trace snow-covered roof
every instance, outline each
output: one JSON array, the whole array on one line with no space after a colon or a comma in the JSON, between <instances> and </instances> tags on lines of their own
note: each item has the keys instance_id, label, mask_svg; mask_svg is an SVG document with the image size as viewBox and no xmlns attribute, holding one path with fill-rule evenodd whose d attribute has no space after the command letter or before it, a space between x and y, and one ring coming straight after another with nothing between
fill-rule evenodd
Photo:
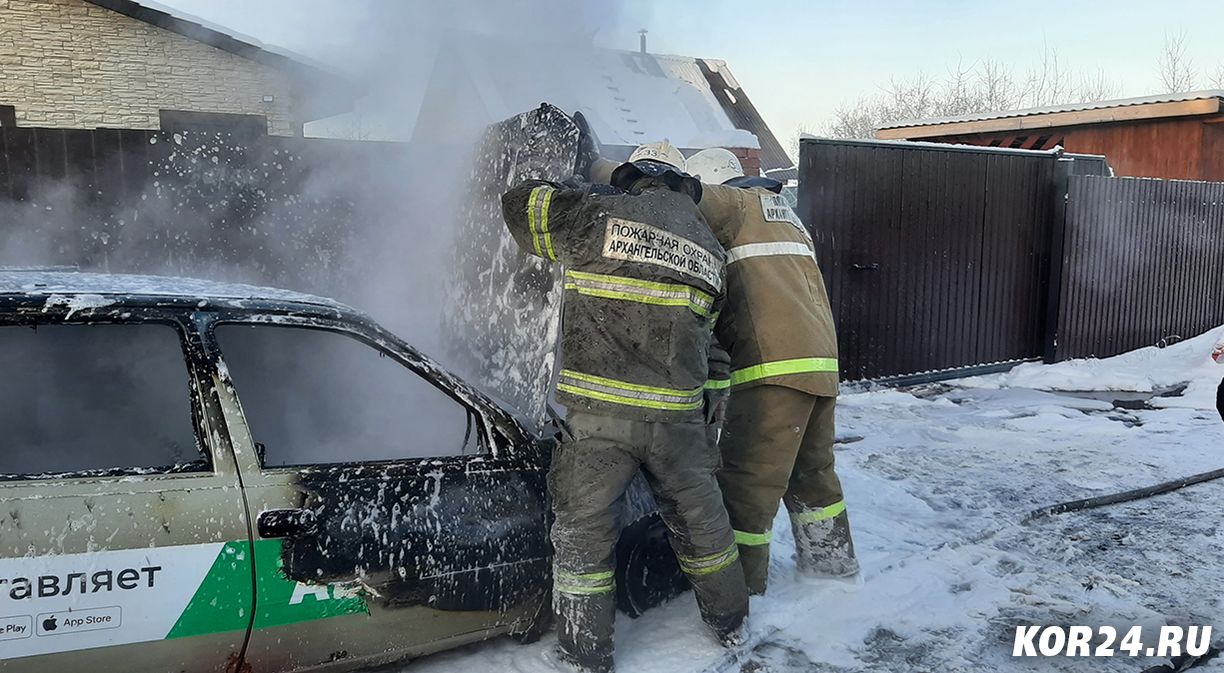
<instances>
[{"instance_id":1,"label":"snow-covered roof","mask_svg":"<svg viewBox=\"0 0 1224 673\"><path fill-rule=\"evenodd\" d=\"M73 295L134 296L290 302L315 305L339 311L352 312L351 308L335 300L287 290L182 277L76 272L69 271L11 270L0 268L0 295Z\"/></svg>"},{"instance_id":2,"label":"snow-covered roof","mask_svg":"<svg viewBox=\"0 0 1224 673\"><path fill-rule=\"evenodd\" d=\"M675 146L692 147L705 136L758 146L757 138L739 132L713 96L694 59L607 50L565 50L544 61L530 45L491 39L467 42L459 55L491 120L507 118L547 101L566 109L581 109L604 144L635 145L666 136Z\"/></svg>"},{"instance_id":3,"label":"snow-covered roof","mask_svg":"<svg viewBox=\"0 0 1224 673\"><path fill-rule=\"evenodd\" d=\"M794 165L749 99L724 60L550 44L532 44L483 36L467 37L446 48L439 56L421 119L432 130L431 120L448 114L455 102L456 78L467 79L484 114L483 124L499 121L533 108L546 101L568 111L581 110L604 145L632 146L665 138L678 148L697 149L716 146L761 148L763 171L794 170Z\"/></svg>"},{"instance_id":4,"label":"snow-covered roof","mask_svg":"<svg viewBox=\"0 0 1224 673\"><path fill-rule=\"evenodd\" d=\"M1217 100L1224 99L1224 90L1204 90L1194 92L1175 94L1166 94L1091 102L1039 107L1015 110L898 121L880 125L877 130L894 129L1007 119L1043 115L1113 109L1147 105Z\"/></svg>"},{"instance_id":5,"label":"snow-covered roof","mask_svg":"<svg viewBox=\"0 0 1224 673\"><path fill-rule=\"evenodd\" d=\"M957 143L946 143L900 140L860 139L826 138L806 133L800 133L800 143L808 142L846 146L862 146L910 150L917 149L926 149L944 151L957 151L998 155L1042 156L1065 155L1063 148L1057 147L1046 150L1035 150L1005 147L987 146ZM1103 156L1096 155L1078 154L1086 158L1103 158Z\"/></svg>"},{"instance_id":6,"label":"snow-covered roof","mask_svg":"<svg viewBox=\"0 0 1224 673\"><path fill-rule=\"evenodd\" d=\"M84 0L90 3L260 63L281 69L312 81L312 89L327 86L328 91L335 95L310 97L316 103L332 101L316 112L320 116L332 114L349 107L348 103L358 95L358 89L348 76L326 64L295 52L262 42L253 37L239 33L219 24L214 23L153 0ZM343 104L336 105L337 99L343 99Z\"/></svg>"}]
</instances>

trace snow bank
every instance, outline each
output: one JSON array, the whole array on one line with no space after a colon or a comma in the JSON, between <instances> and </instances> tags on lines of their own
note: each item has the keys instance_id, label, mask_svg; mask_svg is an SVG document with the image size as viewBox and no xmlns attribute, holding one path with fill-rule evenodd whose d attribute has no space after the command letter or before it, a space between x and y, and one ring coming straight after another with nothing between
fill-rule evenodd
<instances>
[{"instance_id":1,"label":"snow bank","mask_svg":"<svg viewBox=\"0 0 1224 673\"><path fill-rule=\"evenodd\" d=\"M996 384L1001 387L1026 387L1065 391L1088 390L1106 390L1150 392L1192 379L1197 374L1211 369L1213 346L1224 339L1224 326L1165 348L1150 347L1137 350L1109 359L1085 359L1069 361L1050 366L1035 364L1024 364L1004 374L969 379L970 384L984 387Z\"/></svg>"},{"instance_id":2,"label":"snow bank","mask_svg":"<svg viewBox=\"0 0 1224 673\"><path fill-rule=\"evenodd\" d=\"M911 388L844 395L840 400L838 460L866 581L856 590L834 582L812 587L795 580L792 541L785 513L777 517L770 593L753 601L753 628L780 630L750 655L757 669L773 673L947 671L1099 671L1133 673L1164 662L1126 655L1086 662L1064 658L1014 659L1010 656L1016 626L1035 624L1143 626L1209 624L1224 628L1224 607L1217 596L1224 580L1220 551L1224 539L1218 513L1224 505L1224 484L1208 483L1160 497L1024 525L1020 521L1031 509L1061 501L1147 485L1224 466L1224 428L1214 410L1214 393L1224 369L1210 361L1211 346L1224 336L1224 329L1163 349L1145 349L1110 359L1023 366L1008 373ZM622 673L697 673L718 659L720 651L702 629L691 594L637 620L621 619L617 631L617 666ZM545 671L540 653L556 644L552 637L526 648L503 640L421 660L406 670L416 673L462 670L477 673ZM1149 392L1188 382L1183 397L1155 398L1149 408L1118 408L1108 400L1069 396L1058 391L1107 390ZM1223 671L1219 661L1197 670Z\"/></svg>"}]
</instances>

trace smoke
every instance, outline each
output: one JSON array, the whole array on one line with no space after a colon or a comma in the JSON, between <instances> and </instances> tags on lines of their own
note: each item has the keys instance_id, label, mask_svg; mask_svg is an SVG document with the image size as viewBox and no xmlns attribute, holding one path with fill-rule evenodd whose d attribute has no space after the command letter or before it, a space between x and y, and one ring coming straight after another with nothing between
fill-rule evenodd
<instances>
[{"instance_id":1,"label":"smoke","mask_svg":"<svg viewBox=\"0 0 1224 673\"><path fill-rule=\"evenodd\" d=\"M208 133L158 134L144 148L123 147L124 180L140 173L131 166L148 167L145 183L114 185L118 166L100 166L89 176L78 175L70 165L62 179L30 179L14 200L0 200L0 266L79 265L90 271L187 275L224 281L274 285L335 297L367 312L427 354L445 360L443 347L455 337L441 332L447 290L458 270L452 268L459 224L472 197L473 152L486 125L555 98L570 110L582 96L558 78L558 60L571 70L586 68L597 30L618 21L617 3L478 0L447 2L381 0L360 5L328 3L353 13L322 39L306 33L287 44L355 80L366 94L358 103L358 113L338 122L350 124L350 137L367 143L238 138ZM292 354L301 363L312 363L321 353L304 350ZM480 372L460 371L472 384L485 385ZM331 89L304 92L315 99L335 95ZM257 4L238 3L235 11L260 12ZM93 364L87 371L112 368L117 362ZM351 418L366 418L353 401ZM345 409L333 409L333 417L346 417ZM225 16L205 17L225 25Z\"/></svg>"},{"instance_id":2,"label":"smoke","mask_svg":"<svg viewBox=\"0 0 1224 673\"><path fill-rule=\"evenodd\" d=\"M7 225L0 237L0 265L72 264L86 258L91 269L114 272L180 273L230 281L291 284L297 289L335 296L371 313L427 350L437 351L438 302L449 276L446 251L454 245L455 220L468 198L471 152L486 125L566 93L565 85L548 79L556 73L556 54L580 61L593 51L593 35L619 17L616 3L476 0L453 2L376 0L363 3L306 5L313 17L277 23L272 38L355 81L363 93L355 113L319 129L360 139L396 139L402 144L340 159L336 167L328 157L263 157L253 169L239 160L250 150L239 141L197 134L180 134L177 148L149 147L154 174L143 187L124 186L121 209L101 208L90 186L69 178L53 183L40 182L23 202L0 202L0 213ZM280 11L251 3L230 3L212 12L184 0L184 9L267 41L257 30ZM216 239L215 231L245 218L248 236L233 250L202 250ZM485 66L493 66L498 92L513 91L519 97L513 102L488 100ZM286 159L311 162L310 176L287 179ZM338 94L323 85L303 95L313 100ZM515 60L512 68L496 62L499 52ZM329 101L342 105L354 102L346 98Z\"/></svg>"}]
</instances>

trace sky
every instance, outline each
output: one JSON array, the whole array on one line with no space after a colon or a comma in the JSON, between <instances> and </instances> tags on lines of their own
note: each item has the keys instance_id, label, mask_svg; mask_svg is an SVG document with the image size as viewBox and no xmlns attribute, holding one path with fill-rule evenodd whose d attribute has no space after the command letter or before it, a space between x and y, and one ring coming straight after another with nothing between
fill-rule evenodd
<instances>
[{"instance_id":1,"label":"sky","mask_svg":"<svg viewBox=\"0 0 1224 673\"><path fill-rule=\"evenodd\" d=\"M784 146L802 129L819 134L838 107L879 92L890 78L943 77L950 67L993 58L1022 72L1040 61L1046 47L1056 49L1063 65L1072 71L1101 72L1117 82L1124 96L1160 93L1156 67L1166 34L1182 34L1205 89L1209 75L1224 62L1224 48L1217 47L1224 16L1224 2L1187 0L1158 3L1136 0L1029 1L1023 4L978 0L871 1L781 0L761 3L725 0L540 0L552 10L577 13L580 19L558 25L583 25L596 45L636 50L639 29L648 29L648 47L651 52L724 59ZM327 60L345 59L380 38L398 43L417 62L425 52L411 25L379 23L379 16L390 1L400 11L409 6L432 18L472 2L462 0L160 0L164 3L271 43ZM420 82L422 75L405 63L405 82ZM529 2L525 0L505 0L499 9Z\"/></svg>"}]
</instances>

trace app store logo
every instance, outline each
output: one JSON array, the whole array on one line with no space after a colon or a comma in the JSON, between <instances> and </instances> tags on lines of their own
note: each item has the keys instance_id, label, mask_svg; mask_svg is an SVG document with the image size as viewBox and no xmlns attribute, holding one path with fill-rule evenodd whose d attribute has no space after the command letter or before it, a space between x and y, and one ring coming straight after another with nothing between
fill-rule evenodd
<instances>
[{"instance_id":1,"label":"app store logo","mask_svg":"<svg viewBox=\"0 0 1224 673\"><path fill-rule=\"evenodd\" d=\"M121 622L121 609L117 606L39 614L36 621L38 626L37 635L42 636L50 636L118 628Z\"/></svg>"}]
</instances>

